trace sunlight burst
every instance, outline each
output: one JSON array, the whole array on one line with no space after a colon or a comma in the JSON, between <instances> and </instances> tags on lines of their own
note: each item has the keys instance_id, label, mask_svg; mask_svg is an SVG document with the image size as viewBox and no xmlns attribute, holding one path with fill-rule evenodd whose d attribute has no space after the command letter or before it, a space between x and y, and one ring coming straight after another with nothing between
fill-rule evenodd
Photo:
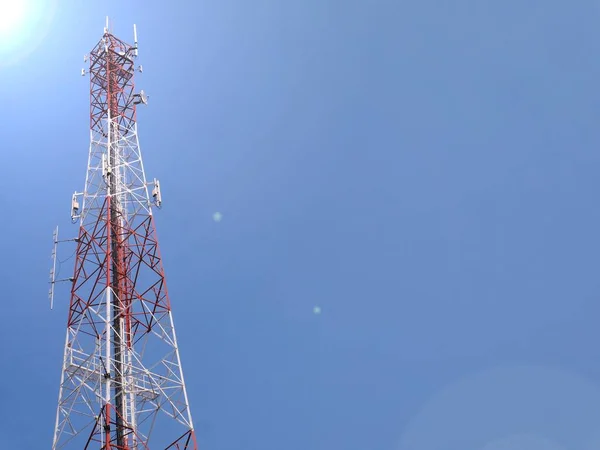
<instances>
[{"instance_id":1,"label":"sunlight burst","mask_svg":"<svg viewBox=\"0 0 600 450\"><path fill-rule=\"evenodd\" d=\"M18 64L28 58L44 41L52 27L59 0L0 0L0 69Z\"/></svg>"},{"instance_id":2,"label":"sunlight burst","mask_svg":"<svg viewBox=\"0 0 600 450\"><path fill-rule=\"evenodd\" d=\"M27 5L25 0L0 0L0 39L5 39L10 38L13 34L17 32L19 28L23 23L26 17Z\"/></svg>"}]
</instances>

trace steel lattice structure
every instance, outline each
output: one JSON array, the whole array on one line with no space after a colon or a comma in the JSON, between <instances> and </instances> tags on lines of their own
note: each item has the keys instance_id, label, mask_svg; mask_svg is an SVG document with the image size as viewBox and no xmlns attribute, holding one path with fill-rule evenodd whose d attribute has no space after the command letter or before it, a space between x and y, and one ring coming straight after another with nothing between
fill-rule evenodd
<instances>
[{"instance_id":1,"label":"steel lattice structure","mask_svg":"<svg viewBox=\"0 0 600 450\"><path fill-rule=\"evenodd\" d=\"M138 52L134 26L134 44L130 45L111 34L107 24L102 38L89 54L89 67L91 103L90 116L90 148L84 192L73 195L72 217L79 225L64 355L54 438L52 449L198 449L183 376L171 310L152 212L152 204L160 206L160 189L157 181L148 183L144 173L136 123L136 106L147 101L145 95L134 91L135 60ZM150 183L154 186L151 197L148 188Z\"/></svg>"}]
</instances>

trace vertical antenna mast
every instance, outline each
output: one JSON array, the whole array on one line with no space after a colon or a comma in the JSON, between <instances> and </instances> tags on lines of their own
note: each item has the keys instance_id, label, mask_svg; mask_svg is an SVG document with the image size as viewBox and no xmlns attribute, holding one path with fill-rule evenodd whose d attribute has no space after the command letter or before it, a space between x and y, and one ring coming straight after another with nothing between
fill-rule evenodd
<instances>
[{"instance_id":1,"label":"vertical antenna mast","mask_svg":"<svg viewBox=\"0 0 600 450\"><path fill-rule=\"evenodd\" d=\"M52 254L51 259L52 257L53 263L52 268L50 272L50 286L49 295L50 305L50 309L53 309L54 294L54 290L56 273L57 249L58 241L58 225L53 234L53 247Z\"/></svg>"},{"instance_id":2,"label":"vertical antenna mast","mask_svg":"<svg viewBox=\"0 0 600 450\"><path fill-rule=\"evenodd\" d=\"M134 44L130 45L111 34L108 17L102 38L89 54L90 94L90 145L84 192L72 197L72 219L80 224L69 312L53 449L88 448L127 450L155 448L197 449L168 295L153 220L152 205L160 206L161 197L158 179L153 182L152 196L149 195L138 138L136 112L137 104L147 104L147 94L134 92L134 61L137 54L137 30L134 24ZM81 209L77 199L82 196Z\"/></svg>"},{"instance_id":3,"label":"vertical antenna mast","mask_svg":"<svg viewBox=\"0 0 600 450\"><path fill-rule=\"evenodd\" d=\"M133 25L134 41L134 54L137 58L138 54L138 46L137 33L136 24Z\"/></svg>"}]
</instances>

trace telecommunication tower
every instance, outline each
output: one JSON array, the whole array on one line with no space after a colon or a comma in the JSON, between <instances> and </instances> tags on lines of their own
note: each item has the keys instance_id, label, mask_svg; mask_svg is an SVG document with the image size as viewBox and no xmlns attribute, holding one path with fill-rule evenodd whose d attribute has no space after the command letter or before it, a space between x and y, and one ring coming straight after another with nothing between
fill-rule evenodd
<instances>
[{"instance_id":1,"label":"telecommunication tower","mask_svg":"<svg viewBox=\"0 0 600 450\"><path fill-rule=\"evenodd\" d=\"M133 45L128 44L111 34L107 20L103 36L84 61L89 62L89 69L81 72L90 76L90 148L84 192L73 194L71 201L71 219L80 225L75 243L75 265L72 277L57 281L52 269L50 295L54 297L54 284L59 281L70 281L72 285L58 405L52 449L104 449L108 450L177 449L197 450L197 444L180 359L171 310L152 212L152 206L160 207L162 200L158 181L147 182L142 162L136 118L136 107L149 101L143 91L136 92L134 86L138 49L135 24ZM58 228L55 232L53 258L57 258Z\"/></svg>"}]
</instances>

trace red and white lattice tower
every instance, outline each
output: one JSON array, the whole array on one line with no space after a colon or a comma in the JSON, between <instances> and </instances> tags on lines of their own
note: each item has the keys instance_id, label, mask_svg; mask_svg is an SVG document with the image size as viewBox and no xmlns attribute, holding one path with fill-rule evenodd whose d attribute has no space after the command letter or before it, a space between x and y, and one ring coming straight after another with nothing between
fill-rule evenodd
<instances>
[{"instance_id":1,"label":"red and white lattice tower","mask_svg":"<svg viewBox=\"0 0 600 450\"><path fill-rule=\"evenodd\" d=\"M197 445L187 395L151 207L161 205L160 188L157 181L146 182L138 138L136 106L147 101L146 94L134 90L135 62L138 50L135 28L133 45L125 43L109 32L108 21L103 36L88 56L91 100L89 158L84 192L73 194L72 217L80 226L78 235L66 337L53 449L196 449Z\"/></svg>"}]
</instances>

